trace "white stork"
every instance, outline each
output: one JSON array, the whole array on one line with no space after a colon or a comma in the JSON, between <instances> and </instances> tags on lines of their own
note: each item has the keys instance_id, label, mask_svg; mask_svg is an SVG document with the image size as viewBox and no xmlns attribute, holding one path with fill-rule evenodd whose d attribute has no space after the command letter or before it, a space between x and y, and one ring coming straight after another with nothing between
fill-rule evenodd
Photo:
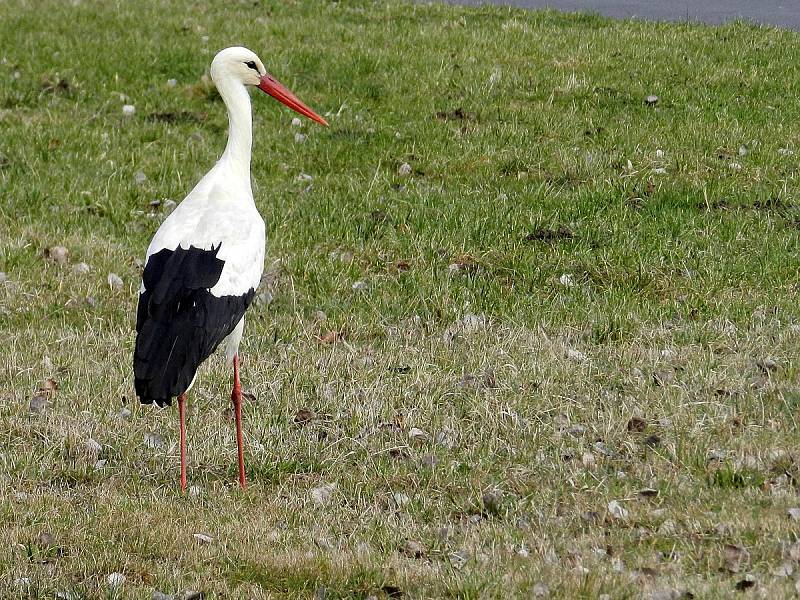
<instances>
[{"instance_id":1,"label":"white stork","mask_svg":"<svg viewBox=\"0 0 800 600\"><path fill-rule=\"evenodd\" d=\"M220 51L211 62L211 76L228 110L229 130L227 145L220 159L161 225L149 245L139 294L134 361L135 390L143 404L171 405L172 397L178 397L180 427L181 489L186 490L186 453L185 400L201 364L224 342L228 362L233 364L233 384L232 399L235 413L240 487L245 488L238 350L243 331L245 312L253 298L262 273L265 248L265 225L254 203L250 175L252 132L251 104L247 86L255 86L297 112L323 125L327 123L266 71L262 62L254 52L242 47L232 47Z\"/></svg>"}]
</instances>

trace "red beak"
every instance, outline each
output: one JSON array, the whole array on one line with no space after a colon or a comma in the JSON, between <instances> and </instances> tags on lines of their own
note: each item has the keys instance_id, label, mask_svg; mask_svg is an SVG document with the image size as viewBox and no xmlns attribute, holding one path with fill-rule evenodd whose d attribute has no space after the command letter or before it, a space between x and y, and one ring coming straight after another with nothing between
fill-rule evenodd
<instances>
[{"instance_id":1,"label":"red beak","mask_svg":"<svg viewBox=\"0 0 800 600\"><path fill-rule=\"evenodd\" d=\"M258 88L293 110L323 125L328 126L327 121L316 113L298 98L287 88L268 73L261 76Z\"/></svg>"}]
</instances>

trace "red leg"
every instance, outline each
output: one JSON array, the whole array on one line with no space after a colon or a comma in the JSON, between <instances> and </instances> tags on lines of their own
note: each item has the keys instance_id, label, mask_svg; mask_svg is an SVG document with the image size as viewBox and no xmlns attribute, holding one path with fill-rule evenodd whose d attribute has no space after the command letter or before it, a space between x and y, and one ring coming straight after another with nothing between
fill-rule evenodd
<instances>
[{"instance_id":1,"label":"red leg","mask_svg":"<svg viewBox=\"0 0 800 600\"><path fill-rule=\"evenodd\" d=\"M239 482L242 489L246 489L247 485L244 466L244 455L242 429L241 407L242 397L239 375L238 353L233 357L234 377L234 382L232 394L232 398L234 406L238 453Z\"/></svg>"},{"instance_id":2,"label":"red leg","mask_svg":"<svg viewBox=\"0 0 800 600\"><path fill-rule=\"evenodd\" d=\"M181 490L185 492L187 485L186 442L185 413L185 407L186 395L182 394L178 396L178 401L180 425L180 480Z\"/></svg>"}]
</instances>

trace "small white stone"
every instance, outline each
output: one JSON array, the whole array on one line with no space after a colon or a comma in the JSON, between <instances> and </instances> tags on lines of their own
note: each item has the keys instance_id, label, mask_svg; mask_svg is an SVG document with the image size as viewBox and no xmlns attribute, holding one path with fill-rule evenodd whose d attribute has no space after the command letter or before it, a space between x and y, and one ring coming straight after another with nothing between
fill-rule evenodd
<instances>
[{"instance_id":1,"label":"small white stone","mask_svg":"<svg viewBox=\"0 0 800 600\"><path fill-rule=\"evenodd\" d=\"M590 572L589 568L582 565L576 565L572 570L573 573L578 576L581 577L588 575Z\"/></svg>"},{"instance_id":2,"label":"small white stone","mask_svg":"<svg viewBox=\"0 0 800 600\"><path fill-rule=\"evenodd\" d=\"M410 164L405 162L398 167L398 175L403 176L407 176L411 174L412 172L412 168Z\"/></svg>"},{"instance_id":3,"label":"small white stone","mask_svg":"<svg viewBox=\"0 0 800 600\"><path fill-rule=\"evenodd\" d=\"M740 156L744 156L748 154L749 150L747 146L745 145L741 145L738 150L739 157Z\"/></svg>"},{"instance_id":4,"label":"small white stone","mask_svg":"<svg viewBox=\"0 0 800 600\"><path fill-rule=\"evenodd\" d=\"M322 505L326 504L330 499L337 487L337 483L331 483L327 484L324 484L318 487L312 489L310 493L313 501L317 504Z\"/></svg>"},{"instance_id":5,"label":"small white stone","mask_svg":"<svg viewBox=\"0 0 800 600\"><path fill-rule=\"evenodd\" d=\"M291 122L291 125L297 127L298 127L302 126L302 122L300 118L294 117Z\"/></svg>"},{"instance_id":6,"label":"small white stone","mask_svg":"<svg viewBox=\"0 0 800 600\"><path fill-rule=\"evenodd\" d=\"M795 507L787 509L787 513L790 519L794 521L800 521L800 508L796 507Z\"/></svg>"},{"instance_id":7,"label":"small white stone","mask_svg":"<svg viewBox=\"0 0 800 600\"><path fill-rule=\"evenodd\" d=\"M597 441L592 446L595 452L604 456L612 456L613 452L605 443L601 441Z\"/></svg>"},{"instance_id":8,"label":"small white stone","mask_svg":"<svg viewBox=\"0 0 800 600\"><path fill-rule=\"evenodd\" d=\"M173 88L177 86L177 80L173 78L167 80L167 86L171 88Z\"/></svg>"},{"instance_id":9,"label":"small white stone","mask_svg":"<svg viewBox=\"0 0 800 600\"><path fill-rule=\"evenodd\" d=\"M571 360L578 362L584 362L587 360L587 356L583 353L577 350L570 348L568 348L565 353L566 357Z\"/></svg>"},{"instance_id":10,"label":"small white stone","mask_svg":"<svg viewBox=\"0 0 800 600\"><path fill-rule=\"evenodd\" d=\"M424 431L416 427L412 427L408 433L408 437L413 441L419 443L425 442L429 439L429 435Z\"/></svg>"},{"instance_id":11,"label":"small white stone","mask_svg":"<svg viewBox=\"0 0 800 600\"><path fill-rule=\"evenodd\" d=\"M794 565L790 562L786 562L773 570L773 575L780 578L786 578L791 576L794 572Z\"/></svg>"},{"instance_id":12,"label":"small white stone","mask_svg":"<svg viewBox=\"0 0 800 600\"><path fill-rule=\"evenodd\" d=\"M464 550L451 553L449 557L451 565L456 569L462 569L467 563L469 559L469 554L465 551Z\"/></svg>"},{"instance_id":13,"label":"small white stone","mask_svg":"<svg viewBox=\"0 0 800 600\"><path fill-rule=\"evenodd\" d=\"M198 542L206 544L210 543L214 540L213 539L212 537L204 533L194 533L193 536Z\"/></svg>"},{"instance_id":14,"label":"small white stone","mask_svg":"<svg viewBox=\"0 0 800 600\"><path fill-rule=\"evenodd\" d=\"M117 414L118 417L124 419L129 418L132 414L130 410L124 407L120 409L120 410Z\"/></svg>"},{"instance_id":15,"label":"small white stone","mask_svg":"<svg viewBox=\"0 0 800 600\"><path fill-rule=\"evenodd\" d=\"M258 294L255 298L255 301L258 306L268 306L273 301L274 297L272 293L268 290Z\"/></svg>"},{"instance_id":16,"label":"small white stone","mask_svg":"<svg viewBox=\"0 0 800 600\"><path fill-rule=\"evenodd\" d=\"M102 445L95 440L90 438L85 441L85 448L90 452L94 453L98 453L102 451Z\"/></svg>"},{"instance_id":17,"label":"small white stone","mask_svg":"<svg viewBox=\"0 0 800 600\"><path fill-rule=\"evenodd\" d=\"M617 500L613 500L608 503L608 511L612 518L620 520L624 520L628 518L628 510L623 507Z\"/></svg>"},{"instance_id":18,"label":"small white stone","mask_svg":"<svg viewBox=\"0 0 800 600\"><path fill-rule=\"evenodd\" d=\"M208 35L204 35L202 36L201 37L201 41L205 43L209 41L209 37Z\"/></svg>"},{"instance_id":19,"label":"small white stone","mask_svg":"<svg viewBox=\"0 0 800 600\"><path fill-rule=\"evenodd\" d=\"M6 273L4 272L0 272L0 283L4 283L7 279Z\"/></svg>"},{"instance_id":20,"label":"small white stone","mask_svg":"<svg viewBox=\"0 0 800 600\"><path fill-rule=\"evenodd\" d=\"M136 110L134 105L126 104L122 106L122 112L124 116L129 117L134 115Z\"/></svg>"},{"instance_id":21,"label":"small white stone","mask_svg":"<svg viewBox=\"0 0 800 600\"><path fill-rule=\"evenodd\" d=\"M59 264L64 264L68 261L68 257L69 253L68 249L62 246L54 246L46 250L47 257L52 261Z\"/></svg>"},{"instance_id":22,"label":"small white stone","mask_svg":"<svg viewBox=\"0 0 800 600\"><path fill-rule=\"evenodd\" d=\"M107 463L107 459L100 459L94 463L93 468L96 471L100 470L105 467Z\"/></svg>"},{"instance_id":23,"label":"small white stone","mask_svg":"<svg viewBox=\"0 0 800 600\"><path fill-rule=\"evenodd\" d=\"M178 204L176 202L170 199L164 199L161 204L162 210L167 214L171 213L175 208Z\"/></svg>"},{"instance_id":24,"label":"small white stone","mask_svg":"<svg viewBox=\"0 0 800 600\"><path fill-rule=\"evenodd\" d=\"M136 171L138 172L134 173L133 178L135 184L140 185L144 183L147 179L147 178L146 174L141 171Z\"/></svg>"},{"instance_id":25,"label":"small white stone","mask_svg":"<svg viewBox=\"0 0 800 600\"><path fill-rule=\"evenodd\" d=\"M397 507L402 507L410 503L411 501L410 497L404 493L400 492L395 492L392 497Z\"/></svg>"},{"instance_id":26,"label":"small white stone","mask_svg":"<svg viewBox=\"0 0 800 600\"><path fill-rule=\"evenodd\" d=\"M675 522L671 519L667 519L662 522L658 528L658 533L663 536L672 536L676 534L677 530L677 526Z\"/></svg>"},{"instance_id":27,"label":"small white stone","mask_svg":"<svg viewBox=\"0 0 800 600\"><path fill-rule=\"evenodd\" d=\"M188 487L188 493L190 497L198 497L202 495L203 491L201 487L197 485L193 485Z\"/></svg>"},{"instance_id":28,"label":"small white stone","mask_svg":"<svg viewBox=\"0 0 800 600\"><path fill-rule=\"evenodd\" d=\"M74 265L72 271L76 274L81 275L90 273L90 267L86 262L81 262Z\"/></svg>"},{"instance_id":29,"label":"small white stone","mask_svg":"<svg viewBox=\"0 0 800 600\"><path fill-rule=\"evenodd\" d=\"M550 594L549 587L545 583L541 582L537 582L532 589L532 597L536 599L541 599L548 598Z\"/></svg>"},{"instance_id":30,"label":"small white stone","mask_svg":"<svg viewBox=\"0 0 800 600\"><path fill-rule=\"evenodd\" d=\"M121 573L112 573L107 577L108 584L112 587L120 587L125 583L126 579L125 575Z\"/></svg>"},{"instance_id":31,"label":"small white stone","mask_svg":"<svg viewBox=\"0 0 800 600\"><path fill-rule=\"evenodd\" d=\"M742 169L742 165L738 163L734 162L733 162L729 164L729 168L732 170L737 171L741 171Z\"/></svg>"},{"instance_id":32,"label":"small white stone","mask_svg":"<svg viewBox=\"0 0 800 600\"><path fill-rule=\"evenodd\" d=\"M314 177L311 175L302 172L295 178L299 181L304 181L308 182L313 181Z\"/></svg>"},{"instance_id":33,"label":"small white stone","mask_svg":"<svg viewBox=\"0 0 800 600\"><path fill-rule=\"evenodd\" d=\"M666 174L667 172L666 168L662 167L657 167L659 168L655 168L652 170L653 174Z\"/></svg>"},{"instance_id":34,"label":"small white stone","mask_svg":"<svg viewBox=\"0 0 800 600\"><path fill-rule=\"evenodd\" d=\"M166 446L166 442L165 438L161 435L156 433L149 432L144 434L144 441L145 445L151 448L156 449L162 449Z\"/></svg>"},{"instance_id":35,"label":"small white stone","mask_svg":"<svg viewBox=\"0 0 800 600\"><path fill-rule=\"evenodd\" d=\"M117 274L113 273L108 273L107 281L110 287L115 290L121 289L123 285L123 281Z\"/></svg>"},{"instance_id":36,"label":"small white stone","mask_svg":"<svg viewBox=\"0 0 800 600\"><path fill-rule=\"evenodd\" d=\"M297 132L299 133L295 133L294 138L295 143L302 143L306 141L308 137L304 134Z\"/></svg>"},{"instance_id":37,"label":"small white stone","mask_svg":"<svg viewBox=\"0 0 800 600\"><path fill-rule=\"evenodd\" d=\"M355 255L352 250L344 249L337 248L329 253L329 258L332 260L338 260L344 263L348 264L354 262Z\"/></svg>"},{"instance_id":38,"label":"small white stone","mask_svg":"<svg viewBox=\"0 0 800 600\"><path fill-rule=\"evenodd\" d=\"M794 151L788 148L780 148L779 150L778 148L778 153L783 156L792 156L794 155Z\"/></svg>"},{"instance_id":39,"label":"small white stone","mask_svg":"<svg viewBox=\"0 0 800 600\"><path fill-rule=\"evenodd\" d=\"M31 579L27 577L21 577L13 580L13 582L14 586L19 587L29 587L31 584Z\"/></svg>"},{"instance_id":40,"label":"small white stone","mask_svg":"<svg viewBox=\"0 0 800 600\"><path fill-rule=\"evenodd\" d=\"M352 285L352 289L356 291L362 291L368 289L368 284L364 281L360 280L355 282Z\"/></svg>"},{"instance_id":41,"label":"small white stone","mask_svg":"<svg viewBox=\"0 0 800 600\"><path fill-rule=\"evenodd\" d=\"M661 149L657 149L655 152L655 157L659 159L661 159L663 158L665 154L663 150Z\"/></svg>"},{"instance_id":42,"label":"small white stone","mask_svg":"<svg viewBox=\"0 0 800 600\"><path fill-rule=\"evenodd\" d=\"M559 279L559 283L564 286L567 287L574 287L575 284L573 279L571 275L569 274L562 274Z\"/></svg>"}]
</instances>

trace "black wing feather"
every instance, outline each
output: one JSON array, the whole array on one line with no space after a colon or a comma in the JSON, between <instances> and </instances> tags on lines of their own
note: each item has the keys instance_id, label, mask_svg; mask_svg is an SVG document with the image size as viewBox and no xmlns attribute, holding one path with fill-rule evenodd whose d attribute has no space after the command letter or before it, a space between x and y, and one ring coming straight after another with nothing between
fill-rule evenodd
<instances>
[{"instance_id":1,"label":"black wing feather","mask_svg":"<svg viewBox=\"0 0 800 600\"><path fill-rule=\"evenodd\" d=\"M196 248L163 249L149 257L143 273L144 290L139 297L136 328L137 334L134 358L135 390L141 402L147 404L155 402L160 406L171 404L171 399L185 392L190 385L200 364L210 356L241 320L255 293L252 288L242 295L216 297L209 292L220 279L225 262L217 257L221 245L207 250Z\"/></svg>"}]
</instances>

